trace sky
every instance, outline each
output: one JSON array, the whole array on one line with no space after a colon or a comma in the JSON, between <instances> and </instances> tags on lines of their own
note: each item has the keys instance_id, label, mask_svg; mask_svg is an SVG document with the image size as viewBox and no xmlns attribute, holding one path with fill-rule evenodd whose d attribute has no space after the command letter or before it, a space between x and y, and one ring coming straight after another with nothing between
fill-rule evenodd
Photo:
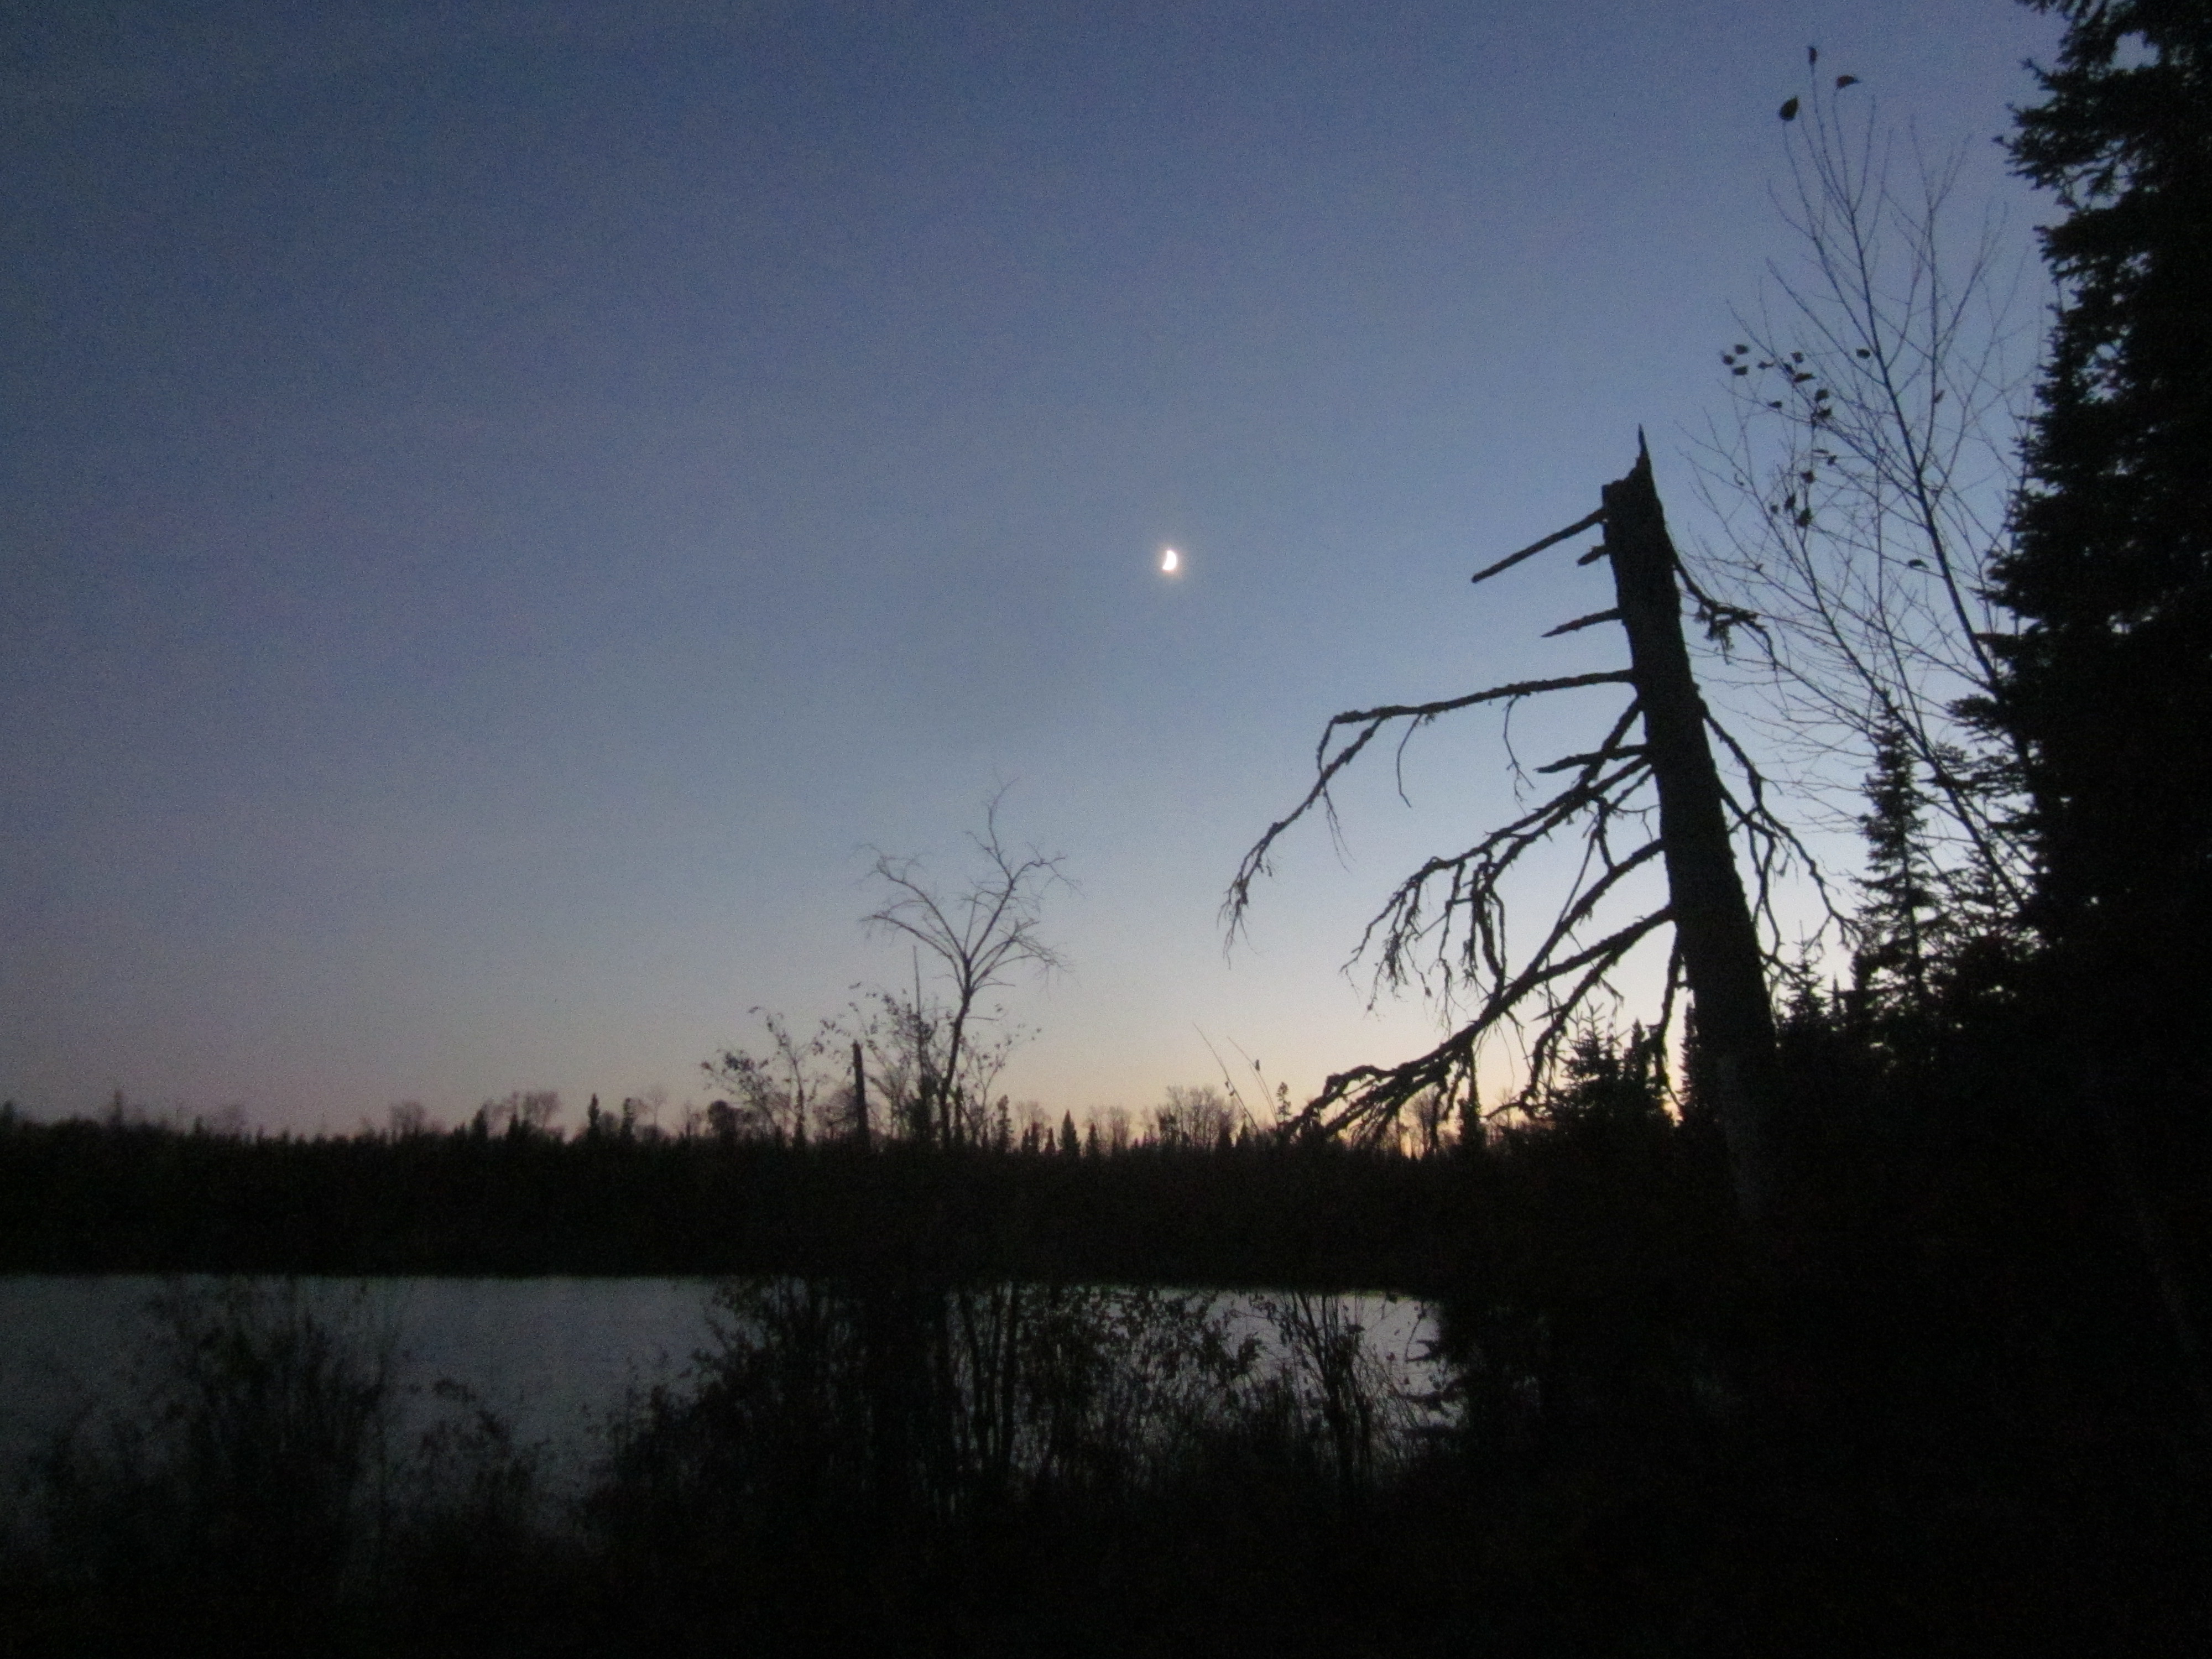
<instances>
[{"instance_id":1,"label":"sky","mask_svg":"<svg viewBox=\"0 0 2212 1659\"><path fill-rule=\"evenodd\" d=\"M1545 643L1544 629L1609 602L1602 572L1555 556L1474 590L1474 568L1589 512L1647 433L1679 540L1696 546L1695 441L1728 398L1718 353L1789 240L1771 199L1808 43L1930 145L1966 146L1966 194L2034 215L1993 144L2055 31L2002 0L1266 3L30 3L0 27L0 1092L40 1116L94 1111L110 1098L299 1130L344 1130L411 1099L448 1122L511 1091L704 1101L702 1060L759 1039L759 1006L807 1027L867 986L910 982L909 956L864 928L876 851L918 855L949 890L994 792L1009 839L1066 858L1041 925L1067 969L1009 989L1006 1014L1027 1032L1002 1086L1058 1114L1152 1103L1253 1060L1302 1098L1331 1070L1427 1048L1437 1016L1340 970L1395 878L1510 811L1514 787L1494 719L1435 727L1407 751L1401 803L1386 764L1347 781L1340 848L1318 824L1291 837L1233 951L1218 912L1241 854L1306 787L1321 724L1337 710L1614 664L1606 629ZM1596 700L1516 716L1526 760L1609 715Z\"/></svg>"}]
</instances>

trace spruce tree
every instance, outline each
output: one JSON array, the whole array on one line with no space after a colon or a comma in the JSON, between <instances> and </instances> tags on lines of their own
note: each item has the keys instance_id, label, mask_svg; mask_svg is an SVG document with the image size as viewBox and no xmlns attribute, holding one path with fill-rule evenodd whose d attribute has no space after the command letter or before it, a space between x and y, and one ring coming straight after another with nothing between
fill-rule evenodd
<instances>
[{"instance_id":1,"label":"spruce tree","mask_svg":"<svg viewBox=\"0 0 2212 1659\"><path fill-rule=\"evenodd\" d=\"M1856 989L1868 1013L1879 1026L1926 1013L1929 1001L1929 969L1940 921L1925 845L1924 801L1917 781L1909 737L1892 725L1876 733L1874 769L1864 781L1869 811L1859 819L1867 844L1868 875L1859 883L1866 898L1857 920L1858 937L1852 963Z\"/></svg>"},{"instance_id":2,"label":"spruce tree","mask_svg":"<svg viewBox=\"0 0 2212 1659\"><path fill-rule=\"evenodd\" d=\"M2203 1010L2212 913L2212 4L2204 0L2028 0L2069 20L2057 68L2038 72L2047 101L2021 113L2010 148L2020 173L2056 193L2066 216L2043 233L2045 252L2063 294L2025 458L2029 482L2017 506L2014 548L1995 567L1996 595L2025 624L2001 646L2004 665L1994 714L2022 744L2041 873L2039 921L2085 979L2163 1003L2170 1014Z\"/></svg>"},{"instance_id":3,"label":"spruce tree","mask_svg":"<svg viewBox=\"0 0 2212 1659\"><path fill-rule=\"evenodd\" d=\"M2048 943L2052 1022L2063 1030L2076 1096L2109 1136L2117 1170L2209 1415L2212 1382L2203 1334L2212 1280L2212 1077L2203 1036L2212 1026L2212 0L2027 0L2068 22L2057 67L2038 72L2045 101L2020 113L2010 150L2020 173L2055 193L2065 216L2042 236L2062 296L2025 456L2027 483L2015 508L2014 546L1993 568L1996 597L2021 617L2023 630L1999 644L2002 672L1988 716L2021 752L2039 872L2035 923Z\"/></svg>"}]
</instances>

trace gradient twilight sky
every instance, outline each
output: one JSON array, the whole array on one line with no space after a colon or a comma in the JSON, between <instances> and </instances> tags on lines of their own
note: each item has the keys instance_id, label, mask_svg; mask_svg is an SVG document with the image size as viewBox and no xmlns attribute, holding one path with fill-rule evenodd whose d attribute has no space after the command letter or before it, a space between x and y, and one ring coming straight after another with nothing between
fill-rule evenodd
<instances>
[{"instance_id":1,"label":"gradient twilight sky","mask_svg":"<svg viewBox=\"0 0 2212 1659\"><path fill-rule=\"evenodd\" d=\"M1474 568L1589 511L1647 427L1679 538L1696 541L1691 441L1726 399L1717 352L1786 240L1767 197L1808 41L1934 143L1972 140L1968 189L2033 213L1990 144L2055 32L2006 0L855 3L30 2L0 24L0 1092L41 1115L94 1109L107 1097L339 1129L411 1097L450 1121L509 1090L704 1097L697 1065L766 1004L809 1024L863 981L903 981L906 955L863 933L870 844L959 867L960 837L1000 781L1012 836L1064 854L1080 891L1054 896L1045 927L1073 971L1009 1004L1036 1032L1004 1083L1051 1109L1147 1105L1240 1048L1302 1093L1332 1068L1425 1047L1434 1024L1417 1005L1369 1012L1339 965L1391 879L1511 804L1494 720L1435 730L1413 748L1401 808L1383 765L1345 792L1346 854L1300 835L1226 963L1216 912L1242 850L1303 792L1319 726L1340 708L1612 663L1613 641L1536 641L1545 626L1608 603L1603 574L1559 557L1473 591Z\"/></svg>"}]
</instances>

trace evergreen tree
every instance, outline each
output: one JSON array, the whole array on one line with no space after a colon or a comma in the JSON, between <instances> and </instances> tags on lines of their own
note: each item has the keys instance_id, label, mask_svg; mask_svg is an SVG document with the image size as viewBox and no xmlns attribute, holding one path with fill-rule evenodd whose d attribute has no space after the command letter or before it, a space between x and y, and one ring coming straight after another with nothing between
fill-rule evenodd
<instances>
[{"instance_id":1,"label":"evergreen tree","mask_svg":"<svg viewBox=\"0 0 2212 1659\"><path fill-rule=\"evenodd\" d=\"M1638 1024L1624 1040L1595 1025L1585 1026L1572 1036L1556 1078L1530 1092L1528 1102L1531 1116L1560 1127L1589 1130L1635 1127L1661 1129L1669 1121L1665 1104L1665 1051L1662 1039Z\"/></svg>"},{"instance_id":2,"label":"evergreen tree","mask_svg":"<svg viewBox=\"0 0 2212 1659\"><path fill-rule=\"evenodd\" d=\"M1852 963L1855 985L1868 1014L1880 1024L1925 1011L1929 1002L1929 963L1937 927L1936 899L1925 849L1923 799L1916 779L1908 735L1893 725L1876 732L1874 770L1864 781L1870 811L1859 820L1867 842L1868 874L1860 884L1866 900L1857 920L1859 933Z\"/></svg>"},{"instance_id":3,"label":"evergreen tree","mask_svg":"<svg viewBox=\"0 0 2212 1659\"><path fill-rule=\"evenodd\" d=\"M2203 1005L2212 876L2212 6L2204 0L2028 0L2069 21L2057 68L2039 73L2048 100L2021 113L2011 148L2020 172L2057 194L2067 216L2043 233L2045 254L2064 292L2026 456L2030 482L2017 507L2015 546L1996 567L1997 595L2026 624L2004 652L1996 719L2023 740L2041 877L2039 922L2093 981L2120 975L2135 998L2157 979Z\"/></svg>"},{"instance_id":4,"label":"evergreen tree","mask_svg":"<svg viewBox=\"0 0 2212 1659\"><path fill-rule=\"evenodd\" d=\"M2063 288L2008 555L1994 565L1996 596L2021 617L2024 630L2001 644L2002 673L1987 717L2019 741L2040 870L2035 921L2050 945L2054 1016L2066 1024L2077 1093L2110 1136L2117 1167L2209 1413L2212 1407L2199 1338L2212 1234L2212 1079L2203 1037L2212 1020L2212 4L2206 0L2027 0L2069 24L2056 68L2038 72L2046 101L2020 113L2010 150L2021 174L2056 193L2066 216L2043 233L2045 254Z\"/></svg>"}]
</instances>

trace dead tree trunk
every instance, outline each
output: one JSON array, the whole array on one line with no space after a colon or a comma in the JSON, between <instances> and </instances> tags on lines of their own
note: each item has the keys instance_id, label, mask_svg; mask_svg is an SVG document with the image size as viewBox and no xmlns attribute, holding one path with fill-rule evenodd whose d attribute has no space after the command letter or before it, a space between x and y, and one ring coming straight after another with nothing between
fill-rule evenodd
<instances>
[{"instance_id":1,"label":"dead tree trunk","mask_svg":"<svg viewBox=\"0 0 2212 1659\"><path fill-rule=\"evenodd\" d=\"M857 1037L851 1045L854 1082L853 1106L854 1144L863 1152L869 1151L871 1144L871 1129L866 1094L865 1062L862 1043Z\"/></svg>"},{"instance_id":2,"label":"dead tree trunk","mask_svg":"<svg viewBox=\"0 0 2212 1659\"><path fill-rule=\"evenodd\" d=\"M1618 621L1627 636L1630 667L1512 683L1435 702L1351 710L1329 720L1316 752L1316 776L1305 798L1244 856L1224 911L1233 932L1279 837L1312 809L1329 810L1330 784L1382 731L1402 723L1407 736L1447 713L1542 695L1626 687L1632 696L1595 747L1534 769L1537 775L1565 775L1548 793L1459 853L1430 859L1399 884L1354 955L1374 952L1378 989L1419 982L1449 1002L1472 994L1473 1015L1429 1053L1391 1066L1359 1066L1331 1076L1298 1121L1303 1130L1322 1134L1386 1127L1430 1092L1473 1103L1478 1045L1499 1025L1534 1015L1528 1099L1559 1059L1575 1021L1630 953L1660 929L1673 927L1675 948L1655 1036L1663 1044L1677 988L1686 984L1695 1006L1700 1074L1726 1140L1740 1211L1753 1222L1771 1219L1785 1201L1790 1151L1780 1120L1775 1030L1760 942L1736 856L1741 836L1763 905L1774 874L1796 859L1819 881L1804 847L1768 807L1756 765L1706 708L1692 671L1681 621L1686 587L1711 629L1758 626L1757 617L1701 594L1678 564L1643 444L1628 476L1604 486L1599 510L1475 573L1483 584L1596 525L1606 540L1579 562L1610 556L1616 605L1551 629L1547 638ZM1534 949L1508 951L1504 882L1523 855L1576 824L1585 842L1582 870ZM1667 873L1668 902L1617 927L1601 915L1655 862ZM1725 787L1708 736L1719 738L1743 780L1741 797ZM1613 841L1621 825L1637 825L1645 839L1631 851Z\"/></svg>"},{"instance_id":3,"label":"dead tree trunk","mask_svg":"<svg viewBox=\"0 0 2212 1659\"><path fill-rule=\"evenodd\" d=\"M1707 737L1708 714L1693 675L1682 630L1676 552L1668 534L1647 453L1640 445L1638 459L1627 477L1602 487L1606 552L1610 559L1659 810L1659 837L1684 976L1695 1008L1698 1042L1729 1152L1740 1207L1748 1219L1769 1218L1780 1199L1785 1173L1775 1117L1778 1093L1775 1030L1759 939L1736 865L1719 775Z\"/></svg>"}]
</instances>

